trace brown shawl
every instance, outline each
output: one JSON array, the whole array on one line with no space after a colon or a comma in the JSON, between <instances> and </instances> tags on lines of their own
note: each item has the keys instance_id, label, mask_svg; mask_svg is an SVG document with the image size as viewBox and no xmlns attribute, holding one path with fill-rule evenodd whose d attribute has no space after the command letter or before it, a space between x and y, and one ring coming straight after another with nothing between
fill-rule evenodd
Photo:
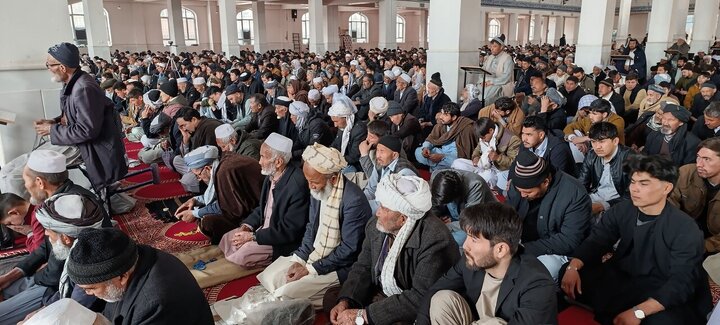
<instances>
[{"instance_id":1,"label":"brown shawl","mask_svg":"<svg viewBox=\"0 0 720 325\"><path fill-rule=\"evenodd\" d=\"M231 152L223 152L217 170L216 176L214 180L215 184L217 198L223 217L237 222L237 227L259 204L259 200L261 188L264 180L264 176L262 176L260 167L256 160Z\"/></svg>"},{"instance_id":2,"label":"brown shawl","mask_svg":"<svg viewBox=\"0 0 720 325\"><path fill-rule=\"evenodd\" d=\"M426 140L434 146L442 146L454 141L457 146L457 158L472 159L472 153L479 140L475 137L474 132L473 121L467 117L459 116L456 121L452 125L449 131L446 131L446 126L440 123L436 124Z\"/></svg>"}]
</instances>

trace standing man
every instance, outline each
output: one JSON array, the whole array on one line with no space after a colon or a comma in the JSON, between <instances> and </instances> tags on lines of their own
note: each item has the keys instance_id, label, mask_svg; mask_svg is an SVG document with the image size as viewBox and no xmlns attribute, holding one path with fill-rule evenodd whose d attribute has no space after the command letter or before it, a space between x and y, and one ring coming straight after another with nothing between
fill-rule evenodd
<instances>
[{"instance_id":1,"label":"standing man","mask_svg":"<svg viewBox=\"0 0 720 325\"><path fill-rule=\"evenodd\" d=\"M507 52L503 51L505 44L505 39L502 35L492 39L490 43L490 54L484 61L483 68L493 74L491 77L487 77L485 83L480 85L485 93L483 98L487 102L492 103L498 98L502 96L509 96L513 95L513 90L514 86L513 81L514 63L512 58Z\"/></svg>"},{"instance_id":2,"label":"standing man","mask_svg":"<svg viewBox=\"0 0 720 325\"><path fill-rule=\"evenodd\" d=\"M49 48L46 60L46 66L52 76L52 80L63 84L60 100L61 106L61 115L51 120L39 120L34 122L36 133L40 136L49 136L53 145L76 146L79 150L87 171L89 180L99 196L103 199L102 190L127 174L128 168L126 162L125 148L120 137L122 128L118 113L114 109L112 104L99 87L93 77L79 69L80 58L78 49L75 45L68 43L60 43Z\"/></svg>"}]
</instances>

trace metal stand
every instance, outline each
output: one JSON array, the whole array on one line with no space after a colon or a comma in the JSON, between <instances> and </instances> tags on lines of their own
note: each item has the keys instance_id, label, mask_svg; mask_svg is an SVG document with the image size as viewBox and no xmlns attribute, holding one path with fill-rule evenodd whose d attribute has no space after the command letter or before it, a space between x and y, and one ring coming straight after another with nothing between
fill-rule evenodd
<instances>
[{"instance_id":1,"label":"metal stand","mask_svg":"<svg viewBox=\"0 0 720 325\"><path fill-rule=\"evenodd\" d=\"M489 72L481 67L475 66L461 66L460 69L464 71L464 77L463 88L467 83L467 74L469 73L482 74L481 100L481 107L485 107L485 88L486 76L488 75L492 76L492 73Z\"/></svg>"}]
</instances>

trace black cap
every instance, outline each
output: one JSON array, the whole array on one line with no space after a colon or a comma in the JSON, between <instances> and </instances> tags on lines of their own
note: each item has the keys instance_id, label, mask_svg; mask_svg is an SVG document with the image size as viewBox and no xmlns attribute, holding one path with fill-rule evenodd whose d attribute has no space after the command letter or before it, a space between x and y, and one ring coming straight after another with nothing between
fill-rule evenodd
<instances>
[{"instance_id":1,"label":"black cap","mask_svg":"<svg viewBox=\"0 0 720 325\"><path fill-rule=\"evenodd\" d=\"M398 152L399 153L402 149L402 143L400 139L398 137L390 135L385 135L387 136L384 136L379 140L378 145L382 145L394 152Z\"/></svg>"}]
</instances>

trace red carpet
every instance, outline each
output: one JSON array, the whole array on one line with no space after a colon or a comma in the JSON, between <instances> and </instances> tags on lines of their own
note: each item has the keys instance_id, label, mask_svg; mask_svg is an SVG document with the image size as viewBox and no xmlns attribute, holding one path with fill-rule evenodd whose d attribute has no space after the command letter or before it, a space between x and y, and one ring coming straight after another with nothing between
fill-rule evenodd
<instances>
[{"instance_id":1,"label":"red carpet","mask_svg":"<svg viewBox=\"0 0 720 325\"><path fill-rule=\"evenodd\" d=\"M575 306L571 306L558 314L558 323L561 325L599 325L599 323L595 322L593 318L593 314L589 311L585 309Z\"/></svg>"},{"instance_id":2,"label":"red carpet","mask_svg":"<svg viewBox=\"0 0 720 325\"><path fill-rule=\"evenodd\" d=\"M182 176L171 168L164 165L159 165L158 168L161 181L174 181L178 180ZM141 183L152 179L152 173L143 173L138 175L130 177L125 179L126 182L131 183ZM151 167L145 164L142 164L134 168L130 169L130 173L131 172L140 170Z\"/></svg>"},{"instance_id":3,"label":"red carpet","mask_svg":"<svg viewBox=\"0 0 720 325\"><path fill-rule=\"evenodd\" d=\"M209 239L201 233L198 229L197 223L188 223L183 221L179 221L179 222L169 225L165 231L163 232L165 237L172 239L181 241L196 242L205 242Z\"/></svg>"},{"instance_id":4,"label":"red carpet","mask_svg":"<svg viewBox=\"0 0 720 325\"><path fill-rule=\"evenodd\" d=\"M140 200L146 200L150 201L163 200L171 198L183 196L188 194L184 189L181 184L177 181L171 181L171 182L154 185L145 186L137 190L133 195L136 198Z\"/></svg>"}]
</instances>

